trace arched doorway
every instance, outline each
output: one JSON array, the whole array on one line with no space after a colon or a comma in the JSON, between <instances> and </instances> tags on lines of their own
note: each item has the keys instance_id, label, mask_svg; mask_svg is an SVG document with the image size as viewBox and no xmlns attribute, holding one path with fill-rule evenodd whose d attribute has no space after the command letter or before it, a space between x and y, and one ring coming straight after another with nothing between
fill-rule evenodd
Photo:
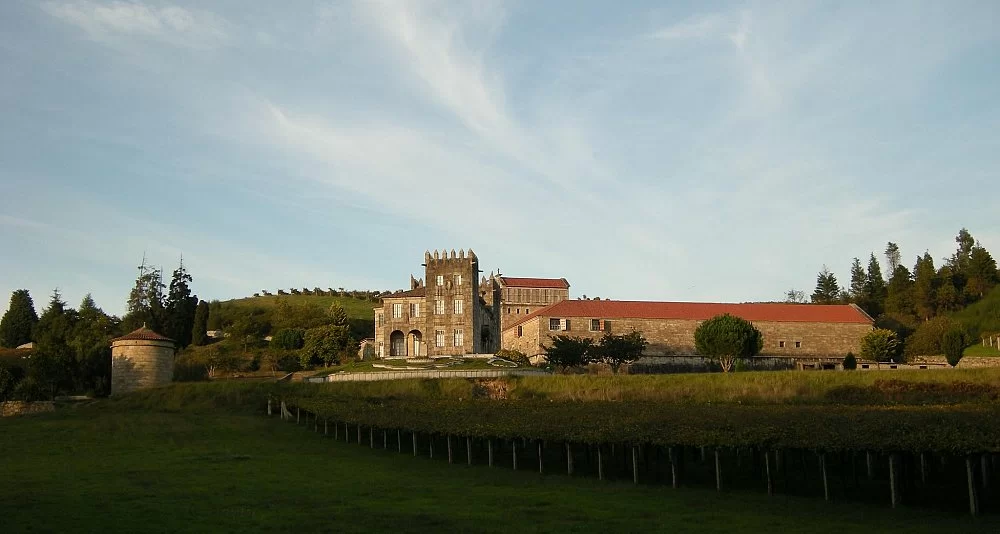
<instances>
[{"instance_id":1,"label":"arched doorway","mask_svg":"<svg viewBox=\"0 0 1000 534\"><path fill-rule=\"evenodd\" d=\"M406 340L404 335L401 331L395 330L390 335L390 357L406 357Z\"/></svg>"},{"instance_id":2,"label":"arched doorway","mask_svg":"<svg viewBox=\"0 0 1000 534\"><path fill-rule=\"evenodd\" d=\"M411 330L408 335L407 349L409 349L409 355L416 357L426 356L426 351L423 345L421 332L418 330Z\"/></svg>"}]
</instances>

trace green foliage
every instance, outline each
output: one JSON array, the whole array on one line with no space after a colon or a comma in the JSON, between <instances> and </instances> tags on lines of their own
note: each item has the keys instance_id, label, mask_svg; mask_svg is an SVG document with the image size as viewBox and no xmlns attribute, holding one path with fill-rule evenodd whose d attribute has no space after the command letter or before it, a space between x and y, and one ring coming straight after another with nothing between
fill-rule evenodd
<instances>
[{"instance_id":1,"label":"green foliage","mask_svg":"<svg viewBox=\"0 0 1000 534\"><path fill-rule=\"evenodd\" d=\"M857 360L855 356L851 351L846 356L843 361L843 368L846 370L856 370L857 366Z\"/></svg>"},{"instance_id":2,"label":"green foliage","mask_svg":"<svg viewBox=\"0 0 1000 534\"><path fill-rule=\"evenodd\" d=\"M882 328L877 328L867 334L862 338L860 355L862 359L876 362L897 361L900 355L900 345L895 332Z\"/></svg>"},{"instance_id":3,"label":"green foliage","mask_svg":"<svg viewBox=\"0 0 1000 534\"><path fill-rule=\"evenodd\" d=\"M159 332L164 331L165 321L164 298L163 291L165 287L162 281L162 270L146 265L145 256L139 268L139 272L127 301L127 312L123 320L124 329L130 331L145 325L149 328Z\"/></svg>"},{"instance_id":4,"label":"green foliage","mask_svg":"<svg viewBox=\"0 0 1000 534\"><path fill-rule=\"evenodd\" d=\"M959 322L970 336L976 338L983 334L995 333L1000 332L1000 286L994 288L982 299L956 313L950 317Z\"/></svg>"},{"instance_id":5,"label":"green foliage","mask_svg":"<svg viewBox=\"0 0 1000 534\"><path fill-rule=\"evenodd\" d=\"M526 367L531 366L530 360L525 353L516 350L506 349L501 349L495 353L496 357L504 359L516 363L520 366L524 366Z\"/></svg>"},{"instance_id":6,"label":"green foliage","mask_svg":"<svg viewBox=\"0 0 1000 534\"><path fill-rule=\"evenodd\" d=\"M722 314L705 321L696 329L694 334L696 351L702 355L716 360L724 372L732 370L735 360L752 357L759 353L763 346L763 337L759 330L749 322L741 318L728 314Z\"/></svg>"},{"instance_id":7,"label":"green foliage","mask_svg":"<svg viewBox=\"0 0 1000 534\"><path fill-rule=\"evenodd\" d=\"M234 318L233 322L226 327L225 332L229 335L228 342L241 346L244 354L249 348L259 346L263 343L263 339L271 329L271 325L267 314L263 309L248 309L245 313Z\"/></svg>"},{"instance_id":8,"label":"green foliage","mask_svg":"<svg viewBox=\"0 0 1000 534\"><path fill-rule=\"evenodd\" d=\"M885 305L885 313L900 317L911 318L916 318L916 313L913 300L913 281L909 271L904 265L897 265L891 276L887 291L887 295Z\"/></svg>"},{"instance_id":9,"label":"green foliage","mask_svg":"<svg viewBox=\"0 0 1000 534\"><path fill-rule=\"evenodd\" d=\"M928 251L922 257L918 257L914 269L913 300L914 308L918 317L924 320L928 320L936 314L938 281L933 260Z\"/></svg>"},{"instance_id":10,"label":"green foliage","mask_svg":"<svg viewBox=\"0 0 1000 534\"><path fill-rule=\"evenodd\" d=\"M968 268L966 273L967 279L965 292L969 299L973 300L977 300L981 298L993 288L997 285L998 279L997 264L988 251L980 245L976 244L970 251Z\"/></svg>"},{"instance_id":11,"label":"green foliage","mask_svg":"<svg viewBox=\"0 0 1000 534\"><path fill-rule=\"evenodd\" d=\"M198 303L195 311L192 328L192 338L191 343L197 346L204 346L208 341L207 333L208 327L208 320L210 312L209 304L203 300Z\"/></svg>"},{"instance_id":12,"label":"green foliage","mask_svg":"<svg viewBox=\"0 0 1000 534\"><path fill-rule=\"evenodd\" d=\"M916 356L937 355L943 354L941 345L941 341L945 333L958 327L958 323L947 316L939 316L920 323L912 334L905 339L904 354L908 359Z\"/></svg>"},{"instance_id":13,"label":"green foliage","mask_svg":"<svg viewBox=\"0 0 1000 534\"><path fill-rule=\"evenodd\" d=\"M824 265L822 270L817 276L817 280L815 289L811 296L811 302L815 304L834 304L840 302L841 291L835 275Z\"/></svg>"},{"instance_id":14,"label":"green foliage","mask_svg":"<svg viewBox=\"0 0 1000 534\"><path fill-rule=\"evenodd\" d=\"M942 350L948 363L953 367L957 366L963 355L963 352L967 344L964 333L960 330L956 329L952 329L945 333L941 340L941 344Z\"/></svg>"},{"instance_id":15,"label":"green foliage","mask_svg":"<svg viewBox=\"0 0 1000 534\"><path fill-rule=\"evenodd\" d=\"M15 348L32 340L32 331L34 326L38 321L38 317L28 290L20 289L12 292L8 309L0 321L0 347Z\"/></svg>"},{"instance_id":16,"label":"green foliage","mask_svg":"<svg viewBox=\"0 0 1000 534\"><path fill-rule=\"evenodd\" d=\"M305 330L300 328L288 328L277 331L273 335L270 344L272 348L283 350L296 350L304 347L305 341Z\"/></svg>"},{"instance_id":17,"label":"green foliage","mask_svg":"<svg viewBox=\"0 0 1000 534\"><path fill-rule=\"evenodd\" d=\"M210 376L209 369L209 363L205 358L188 353L183 353L176 358L174 365L174 373L173 380L177 382L193 382L209 380Z\"/></svg>"},{"instance_id":18,"label":"green foliage","mask_svg":"<svg viewBox=\"0 0 1000 534\"><path fill-rule=\"evenodd\" d=\"M333 365L347 360L352 342L349 327L345 325L331 324L310 329L305 332L304 346L301 352L300 361L303 367L309 367L320 362L327 366Z\"/></svg>"},{"instance_id":19,"label":"green foliage","mask_svg":"<svg viewBox=\"0 0 1000 534\"><path fill-rule=\"evenodd\" d=\"M629 334L615 335L607 330L602 337L591 359L596 359L610 366L613 373L617 374L622 365L630 364L642 357L644 351L648 344L647 340L638 331L632 330Z\"/></svg>"},{"instance_id":20,"label":"green foliage","mask_svg":"<svg viewBox=\"0 0 1000 534\"><path fill-rule=\"evenodd\" d=\"M16 385L15 379L12 373L5 367L0 367L0 402L6 401L11 395Z\"/></svg>"},{"instance_id":21,"label":"green foliage","mask_svg":"<svg viewBox=\"0 0 1000 534\"><path fill-rule=\"evenodd\" d=\"M50 400L52 397L51 390L38 382L36 378L28 376L16 384L10 395L11 400L32 401Z\"/></svg>"},{"instance_id":22,"label":"green foliage","mask_svg":"<svg viewBox=\"0 0 1000 534\"><path fill-rule=\"evenodd\" d=\"M195 315L198 302L197 296L192 296L189 284L194 280L186 270L182 258L179 267L173 272L168 294L164 303L164 332L166 336L172 338L182 348L191 344L192 340Z\"/></svg>"},{"instance_id":23,"label":"green foliage","mask_svg":"<svg viewBox=\"0 0 1000 534\"><path fill-rule=\"evenodd\" d=\"M864 301L865 293L865 289L867 282L867 276L859 258L854 258L852 263L851 272L851 281L849 291L849 295L852 301L860 306Z\"/></svg>"},{"instance_id":24,"label":"green foliage","mask_svg":"<svg viewBox=\"0 0 1000 534\"><path fill-rule=\"evenodd\" d=\"M550 364L562 368L563 370L584 365L589 361L591 355L595 348L593 339L562 335L557 335L552 338L552 345L548 347L544 347L546 360Z\"/></svg>"},{"instance_id":25,"label":"green foliage","mask_svg":"<svg viewBox=\"0 0 1000 534\"><path fill-rule=\"evenodd\" d=\"M886 285L881 273L881 268L877 259L873 252L870 256L861 299L858 303L870 316L875 317L881 315L884 309L887 292Z\"/></svg>"}]
</instances>

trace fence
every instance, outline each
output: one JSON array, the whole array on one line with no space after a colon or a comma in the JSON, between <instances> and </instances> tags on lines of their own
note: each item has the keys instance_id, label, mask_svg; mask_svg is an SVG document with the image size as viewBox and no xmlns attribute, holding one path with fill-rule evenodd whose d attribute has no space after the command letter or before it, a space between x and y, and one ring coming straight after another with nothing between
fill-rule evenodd
<instances>
[{"instance_id":1,"label":"fence","mask_svg":"<svg viewBox=\"0 0 1000 534\"><path fill-rule=\"evenodd\" d=\"M320 377L313 377L305 378L304 381L313 383L334 382L359 382L422 378L436 379L441 378L497 378L509 376L546 376L551 374L545 371L529 369L502 369L488 370L436 370L414 371L394 371L332 374Z\"/></svg>"}]
</instances>

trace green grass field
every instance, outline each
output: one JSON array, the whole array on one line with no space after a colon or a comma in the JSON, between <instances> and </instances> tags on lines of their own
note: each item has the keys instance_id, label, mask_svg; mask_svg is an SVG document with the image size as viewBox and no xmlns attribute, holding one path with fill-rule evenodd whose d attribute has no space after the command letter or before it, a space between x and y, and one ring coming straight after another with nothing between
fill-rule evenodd
<instances>
[{"instance_id":1,"label":"green grass field","mask_svg":"<svg viewBox=\"0 0 1000 534\"><path fill-rule=\"evenodd\" d=\"M148 532L318 531L621 532L650 531L711 532L996 532L1000 527L997 518L928 512L911 508L892 510L885 506L829 503L816 499L703 490L643 486L481 466L448 465L440 459L432 460L325 439L304 427L234 408L212 408L210 388L201 388L202 398L191 395L181 411L164 412L140 407L152 398L101 402L96 405L47 415L0 420L0 474L0 515L4 532ZM227 386L213 389L236 394L238 388Z\"/></svg>"},{"instance_id":2,"label":"green grass field","mask_svg":"<svg viewBox=\"0 0 1000 534\"><path fill-rule=\"evenodd\" d=\"M1000 350L991 347L978 344L966 348L963 353L963 357L1000 357Z\"/></svg>"},{"instance_id":3,"label":"green grass field","mask_svg":"<svg viewBox=\"0 0 1000 534\"><path fill-rule=\"evenodd\" d=\"M230 300L222 302L223 306L245 307L274 308L282 300L293 305L316 307L326 311L334 302L344 308L349 318L373 321L373 309L379 305L375 302L348 297L299 295L272 295Z\"/></svg>"}]
</instances>

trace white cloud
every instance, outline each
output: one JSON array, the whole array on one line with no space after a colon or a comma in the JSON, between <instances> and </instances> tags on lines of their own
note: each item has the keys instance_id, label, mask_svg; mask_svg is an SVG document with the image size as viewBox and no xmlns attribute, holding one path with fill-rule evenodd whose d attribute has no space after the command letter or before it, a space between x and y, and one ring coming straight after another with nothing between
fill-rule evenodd
<instances>
[{"instance_id":1,"label":"white cloud","mask_svg":"<svg viewBox=\"0 0 1000 534\"><path fill-rule=\"evenodd\" d=\"M225 43L229 39L228 24L215 14L201 10L193 10L171 5L159 7L133 2L118 1L107 3L98 3L87 0L79 0L71 2L45 2L41 8L51 16L81 28L93 40L110 43L131 39L138 39L158 42L180 47L200 49L214 48Z\"/></svg>"},{"instance_id":2,"label":"white cloud","mask_svg":"<svg viewBox=\"0 0 1000 534\"><path fill-rule=\"evenodd\" d=\"M731 26L731 18L722 14L709 14L692 17L653 32L650 36L654 38L666 40L682 40L716 38L721 38L725 33L727 27Z\"/></svg>"}]
</instances>

